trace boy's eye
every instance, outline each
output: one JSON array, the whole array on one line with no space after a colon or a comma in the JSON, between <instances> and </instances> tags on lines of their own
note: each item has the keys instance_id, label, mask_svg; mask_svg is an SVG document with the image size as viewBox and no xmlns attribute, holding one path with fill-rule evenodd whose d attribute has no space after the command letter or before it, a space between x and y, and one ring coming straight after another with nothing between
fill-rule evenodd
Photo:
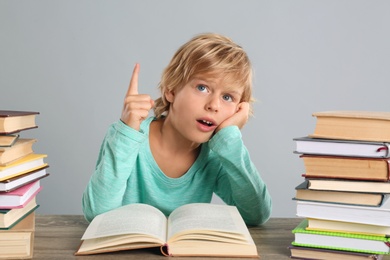
<instances>
[{"instance_id":1,"label":"boy's eye","mask_svg":"<svg viewBox=\"0 0 390 260\"><path fill-rule=\"evenodd\" d=\"M202 92L206 91L206 89L207 89L205 85L199 84L201 85L197 85L197 89Z\"/></svg>"},{"instance_id":2,"label":"boy's eye","mask_svg":"<svg viewBox=\"0 0 390 260\"><path fill-rule=\"evenodd\" d=\"M229 102L233 101L233 100L232 96L228 95L223 95L223 97L222 97L225 101L229 101Z\"/></svg>"}]
</instances>

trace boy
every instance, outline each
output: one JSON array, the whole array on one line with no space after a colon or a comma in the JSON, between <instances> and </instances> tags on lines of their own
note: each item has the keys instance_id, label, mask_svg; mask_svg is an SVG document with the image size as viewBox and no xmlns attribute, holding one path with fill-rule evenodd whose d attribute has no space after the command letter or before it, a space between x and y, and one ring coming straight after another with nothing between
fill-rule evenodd
<instances>
[{"instance_id":1,"label":"boy","mask_svg":"<svg viewBox=\"0 0 390 260\"><path fill-rule=\"evenodd\" d=\"M157 207L168 216L175 208L185 204L199 202L209 203L214 192L227 204L236 205L247 225L258 225L267 221L271 212L271 198L265 185L250 158L247 150L242 141L240 129L245 125L251 112L252 67L249 60L242 48L224 36L213 34L203 34L195 37L181 47L176 53L163 73L159 86L162 96L154 102L149 95L138 94L138 84L139 64L135 66L124 103L121 119L110 126L101 147L95 171L90 180L83 195L83 209L86 219L90 221L99 214L130 203L145 203ZM148 112L154 107L155 117L148 117Z\"/></svg>"}]
</instances>

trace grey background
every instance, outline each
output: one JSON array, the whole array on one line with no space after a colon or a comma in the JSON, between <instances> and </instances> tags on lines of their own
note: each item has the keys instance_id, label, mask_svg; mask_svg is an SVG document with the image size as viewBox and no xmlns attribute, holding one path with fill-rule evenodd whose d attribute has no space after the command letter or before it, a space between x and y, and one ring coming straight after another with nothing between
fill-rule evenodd
<instances>
[{"instance_id":1,"label":"grey background","mask_svg":"<svg viewBox=\"0 0 390 260\"><path fill-rule=\"evenodd\" d=\"M310 115L314 112L328 110L362 110L389 111L390 53L390 1L361 1L357 0L325 1L261 1L255 0L237 1L217 0L182 1L178 0L160 1L42 1L3 1L0 5L0 109L33 110L42 113L36 118L39 128L23 132L21 136L39 138L33 149L39 153L47 153L51 176L42 181L43 190L38 196L39 214L81 214L81 195L93 171L100 144L108 126L120 117L122 103L134 63L141 63L140 91L158 97L157 85L162 71L178 47L197 33L214 32L225 34L244 47L252 60L255 72L254 94L258 101L254 107L255 115L243 129L244 141L273 198L273 217L295 217L294 188L302 181L303 163L293 151L295 146L292 138L309 134L314 130L315 119Z\"/></svg>"}]
</instances>

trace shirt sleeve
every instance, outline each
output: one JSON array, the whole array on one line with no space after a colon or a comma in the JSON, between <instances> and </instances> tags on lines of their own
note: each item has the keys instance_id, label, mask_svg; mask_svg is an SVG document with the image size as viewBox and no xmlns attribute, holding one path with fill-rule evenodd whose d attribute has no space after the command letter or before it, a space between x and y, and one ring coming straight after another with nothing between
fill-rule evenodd
<instances>
[{"instance_id":1,"label":"shirt sleeve","mask_svg":"<svg viewBox=\"0 0 390 260\"><path fill-rule=\"evenodd\" d=\"M259 225L264 223L270 218L272 205L271 197L265 184L255 166L251 160L248 152L243 143L241 133L238 127L234 126L230 126L220 130L209 142L210 149L217 154L221 162L221 168L217 182L217 187L215 193L226 203L230 205L235 205L238 209L247 225Z\"/></svg>"},{"instance_id":2,"label":"shirt sleeve","mask_svg":"<svg viewBox=\"0 0 390 260\"><path fill-rule=\"evenodd\" d=\"M82 202L82 206L85 218L90 221L96 216L102 213L121 206L126 188L127 181L136 164L136 160L141 144L146 140L147 135L142 132L137 131L123 123L122 121L118 121L110 126L102 143L94 172L89 181L83 195Z\"/></svg>"}]
</instances>

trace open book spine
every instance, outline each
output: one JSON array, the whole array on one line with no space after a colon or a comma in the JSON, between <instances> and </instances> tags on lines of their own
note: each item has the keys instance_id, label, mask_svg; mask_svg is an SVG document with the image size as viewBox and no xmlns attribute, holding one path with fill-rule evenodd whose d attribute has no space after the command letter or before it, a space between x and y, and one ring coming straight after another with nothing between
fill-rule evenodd
<instances>
[{"instance_id":1,"label":"open book spine","mask_svg":"<svg viewBox=\"0 0 390 260\"><path fill-rule=\"evenodd\" d=\"M166 243L160 247L160 250L163 255L168 257L171 256L173 256L169 254L169 247L167 243Z\"/></svg>"}]
</instances>

